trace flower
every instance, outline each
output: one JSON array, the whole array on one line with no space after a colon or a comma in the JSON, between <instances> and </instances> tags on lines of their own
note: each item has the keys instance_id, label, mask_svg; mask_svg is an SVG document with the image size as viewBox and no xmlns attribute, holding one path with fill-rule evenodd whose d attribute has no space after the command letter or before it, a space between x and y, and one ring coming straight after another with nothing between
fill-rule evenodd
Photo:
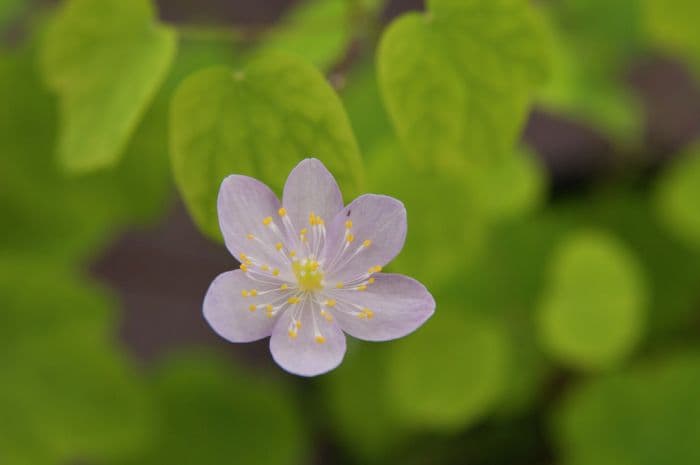
<instances>
[{"instance_id":1,"label":"flower","mask_svg":"<svg viewBox=\"0 0 700 465\"><path fill-rule=\"evenodd\" d=\"M253 178L240 175L229 175L222 183L218 198L219 223L227 248L241 264L240 269L223 273L214 280L205 296L203 308L205 319L220 336L232 342L250 342L270 336L270 350L275 361L285 370L301 376L315 376L333 369L342 361L346 348L345 333L362 340L381 341L403 337L423 324L434 313L435 301L425 287L414 279L398 274L381 273L382 268L396 256L403 247L406 233L406 211L402 203L388 196L368 194L359 197L345 207L335 179L318 159L305 159L293 169L285 183L282 204L266 185Z\"/></svg>"}]
</instances>

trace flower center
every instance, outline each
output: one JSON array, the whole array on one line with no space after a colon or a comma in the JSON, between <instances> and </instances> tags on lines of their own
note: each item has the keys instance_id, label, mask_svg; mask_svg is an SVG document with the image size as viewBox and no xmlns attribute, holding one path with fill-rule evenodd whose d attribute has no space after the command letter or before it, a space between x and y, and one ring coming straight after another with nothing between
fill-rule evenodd
<instances>
[{"instance_id":1,"label":"flower center","mask_svg":"<svg viewBox=\"0 0 700 465\"><path fill-rule=\"evenodd\" d=\"M312 260L304 259L302 260L295 260L292 264L292 270L297 280L299 289L302 291L315 291L323 288L323 274L320 269L318 261Z\"/></svg>"}]
</instances>

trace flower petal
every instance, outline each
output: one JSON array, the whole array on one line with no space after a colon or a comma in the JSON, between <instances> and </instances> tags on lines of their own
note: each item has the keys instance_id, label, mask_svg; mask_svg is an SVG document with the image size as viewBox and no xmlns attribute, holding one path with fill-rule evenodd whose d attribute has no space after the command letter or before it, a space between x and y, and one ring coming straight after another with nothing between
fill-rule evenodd
<instances>
[{"instance_id":1,"label":"flower petal","mask_svg":"<svg viewBox=\"0 0 700 465\"><path fill-rule=\"evenodd\" d=\"M411 333L419 327L434 313L435 302L432 296L420 282L403 275L379 273L374 275L375 282L367 287L366 291L335 290L327 292L330 298L336 299L336 307L331 311L343 331L356 338L372 341L381 341L399 338ZM370 309L370 318L366 312L362 316L362 309ZM359 317L357 312L361 312Z\"/></svg>"},{"instance_id":2,"label":"flower petal","mask_svg":"<svg viewBox=\"0 0 700 465\"><path fill-rule=\"evenodd\" d=\"M291 220L298 231L308 226L309 214L313 213L327 221L331 220L343 207L343 201L341 193L333 176L318 159L310 158L302 161L291 171L284 186L283 199L283 205L287 210Z\"/></svg>"},{"instance_id":3,"label":"flower petal","mask_svg":"<svg viewBox=\"0 0 700 465\"><path fill-rule=\"evenodd\" d=\"M256 283L252 281L240 270L235 270L220 274L211 284L204 299L203 309L204 317L212 328L222 337L232 342L249 342L264 338L271 335L275 320L267 317L264 306L271 299L264 296L253 296L243 297L242 292L251 290L256 287ZM254 311L249 310L251 305L261 306Z\"/></svg>"},{"instance_id":4,"label":"flower petal","mask_svg":"<svg viewBox=\"0 0 700 465\"><path fill-rule=\"evenodd\" d=\"M407 225L406 210L401 202L391 197L382 195L367 194L359 197L346 207L333 219L328 229L328 239L325 252L326 259L325 270L329 280L342 282L366 273L372 267L385 265L395 257L403 247L405 241ZM348 234L352 234L352 242L347 242ZM343 249L341 258L335 257Z\"/></svg>"},{"instance_id":5,"label":"flower petal","mask_svg":"<svg viewBox=\"0 0 700 465\"><path fill-rule=\"evenodd\" d=\"M292 326L293 309L289 309L280 316L274 327L270 343L270 349L274 359L282 368L291 373L303 376L315 376L330 371L340 364L344 356L346 349L345 335L334 321L328 321L319 315L320 309L316 304L307 303L300 316L301 327L297 329L296 337L291 337L289 331ZM322 343L317 342L315 337L320 334L324 339ZM313 329L318 328L318 333Z\"/></svg>"},{"instance_id":6,"label":"flower petal","mask_svg":"<svg viewBox=\"0 0 700 465\"><path fill-rule=\"evenodd\" d=\"M218 197L218 211L220 227L228 250L241 262L243 262L241 255L253 257L257 262L271 265L279 265L283 263L282 258L275 248L276 242L288 243L278 216L280 204L276 196L268 186L253 178L241 175L231 175L223 180ZM271 225L266 226L263 222L266 217L271 217L271 221L280 231L281 236L276 234Z\"/></svg>"}]
</instances>

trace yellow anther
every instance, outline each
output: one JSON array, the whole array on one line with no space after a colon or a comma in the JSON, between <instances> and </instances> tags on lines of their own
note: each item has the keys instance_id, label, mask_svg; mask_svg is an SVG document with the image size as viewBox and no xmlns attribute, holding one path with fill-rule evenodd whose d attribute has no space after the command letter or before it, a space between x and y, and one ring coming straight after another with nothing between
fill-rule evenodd
<instances>
[{"instance_id":1,"label":"yellow anther","mask_svg":"<svg viewBox=\"0 0 700 465\"><path fill-rule=\"evenodd\" d=\"M284 283L280 286L280 290L284 290L288 289L288 284Z\"/></svg>"},{"instance_id":2,"label":"yellow anther","mask_svg":"<svg viewBox=\"0 0 700 465\"><path fill-rule=\"evenodd\" d=\"M301 321L299 320L298 319L295 323L295 325L297 329L301 329L302 325Z\"/></svg>"},{"instance_id":3,"label":"yellow anther","mask_svg":"<svg viewBox=\"0 0 700 465\"><path fill-rule=\"evenodd\" d=\"M292 339L296 339L297 335L297 331L295 330L290 329L288 332L289 337Z\"/></svg>"},{"instance_id":4,"label":"yellow anther","mask_svg":"<svg viewBox=\"0 0 700 465\"><path fill-rule=\"evenodd\" d=\"M321 344L325 343L326 339L322 336L320 335L316 335L315 338L316 343Z\"/></svg>"},{"instance_id":5,"label":"yellow anther","mask_svg":"<svg viewBox=\"0 0 700 465\"><path fill-rule=\"evenodd\" d=\"M266 304L265 308L267 313L271 313L273 310L273 306L270 304Z\"/></svg>"},{"instance_id":6,"label":"yellow anther","mask_svg":"<svg viewBox=\"0 0 700 465\"><path fill-rule=\"evenodd\" d=\"M242 298L243 297L247 297L251 294L246 290L245 289L241 291Z\"/></svg>"},{"instance_id":7,"label":"yellow anther","mask_svg":"<svg viewBox=\"0 0 700 465\"><path fill-rule=\"evenodd\" d=\"M309 215L309 224L311 225L315 225L317 220L315 219L317 218L313 212L312 211Z\"/></svg>"},{"instance_id":8,"label":"yellow anther","mask_svg":"<svg viewBox=\"0 0 700 465\"><path fill-rule=\"evenodd\" d=\"M240 269L244 272L247 272L248 270L248 265L247 265L244 263L240 265Z\"/></svg>"},{"instance_id":9,"label":"yellow anther","mask_svg":"<svg viewBox=\"0 0 700 465\"><path fill-rule=\"evenodd\" d=\"M316 219L316 224L319 225L323 225L325 224L325 220L324 222L323 218L317 216Z\"/></svg>"},{"instance_id":10,"label":"yellow anther","mask_svg":"<svg viewBox=\"0 0 700 465\"><path fill-rule=\"evenodd\" d=\"M345 285L341 282L339 282L336 284L336 288L338 289L342 289L344 286Z\"/></svg>"},{"instance_id":11,"label":"yellow anther","mask_svg":"<svg viewBox=\"0 0 700 465\"><path fill-rule=\"evenodd\" d=\"M279 242L275 244L276 249L279 251L283 248L283 244L280 242Z\"/></svg>"},{"instance_id":12,"label":"yellow anther","mask_svg":"<svg viewBox=\"0 0 700 465\"><path fill-rule=\"evenodd\" d=\"M280 217L284 217L287 213L286 209L283 207L278 209L278 214Z\"/></svg>"},{"instance_id":13,"label":"yellow anther","mask_svg":"<svg viewBox=\"0 0 700 465\"><path fill-rule=\"evenodd\" d=\"M366 316L367 319L372 319L374 315L374 312L371 310L367 308L365 308L364 307L363 312Z\"/></svg>"},{"instance_id":14,"label":"yellow anther","mask_svg":"<svg viewBox=\"0 0 700 465\"><path fill-rule=\"evenodd\" d=\"M333 299L327 299L324 304L329 307L334 307L336 305L336 301Z\"/></svg>"},{"instance_id":15,"label":"yellow anther","mask_svg":"<svg viewBox=\"0 0 700 465\"><path fill-rule=\"evenodd\" d=\"M288 299L288 303L291 304L296 304L301 300L297 297L293 296Z\"/></svg>"},{"instance_id":16,"label":"yellow anther","mask_svg":"<svg viewBox=\"0 0 700 465\"><path fill-rule=\"evenodd\" d=\"M368 283L371 284L373 284L375 282L375 278L372 277L368 279Z\"/></svg>"},{"instance_id":17,"label":"yellow anther","mask_svg":"<svg viewBox=\"0 0 700 465\"><path fill-rule=\"evenodd\" d=\"M251 289L250 291L250 295L253 296L253 297L258 295L258 291L255 289Z\"/></svg>"},{"instance_id":18,"label":"yellow anther","mask_svg":"<svg viewBox=\"0 0 700 465\"><path fill-rule=\"evenodd\" d=\"M319 266L319 262L313 260L309 262L307 266L311 271L315 271L317 270Z\"/></svg>"},{"instance_id":19,"label":"yellow anther","mask_svg":"<svg viewBox=\"0 0 700 465\"><path fill-rule=\"evenodd\" d=\"M261 270L264 271L269 271L269 269L270 269L268 265L264 264L261 266Z\"/></svg>"},{"instance_id":20,"label":"yellow anther","mask_svg":"<svg viewBox=\"0 0 700 465\"><path fill-rule=\"evenodd\" d=\"M368 272L371 273L376 273L381 271L383 267L378 265L370 268L369 268Z\"/></svg>"},{"instance_id":21,"label":"yellow anther","mask_svg":"<svg viewBox=\"0 0 700 465\"><path fill-rule=\"evenodd\" d=\"M300 231L300 235L306 235L308 231L307 228L302 228Z\"/></svg>"},{"instance_id":22,"label":"yellow anther","mask_svg":"<svg viewBox=\"0 0 700 465\"><path fill-rule=\"evenodd\" d=\"M268 216L263 219L263 223L265 226L269 226L272 222L272 217Z\"/></svg>"},{"instance_id":23,"label":"yellow anther","mask_svg":"<svg viewBox=\"0 0 700 465\"><path fill-rule=\"evenodd\" d=\"M292 252L291 250L289 254L290 256L291 257L295 257L296 255L296 251L292 250Z\"/></svg>"},{"instance_id":24,"label":"yellow anther","mask_svg":"<svg viewBox=\"0 0 700 465\"><path fill-rule=\"evenodd\" d=\"M251 264L252 266L252 260L248 259L244 261L245 264L250 266Z\"/></svg>"},{"instance_id":25,"label":"yellow anther","mask_svg":"<svg viewBox=\"0 0 700 465\"><path fill-rule=\"evenodd\" d=\"M256 311L257 307L256 305L252 304L249 307L249 311L254 312Z\"/></svg>"},{"instance_id":26,"label":"yellow anther","mask_svg":"<svg viewBox=\"0 0 700 465\"><path fill-rule=\"evenodd\" d=\"M256 238L255 237L252 233L248 233L247 236L246 236L248 240L252 240Z\"/></svg>"},{"instance_id":27,"label":"yellow anther","mask_svg":"<svg viewBox=\"0 0 700 465\"><path fill-rule=\"evenodd\" d=\"M357 290L360 291L364 291L368 288L367 287L366 285L361 285L357 287Z\"/></svg>"},{"instance_id":28,"label":"yellow anther","mask_svg":"<svg viewBox=\"0 0 700 465\"><path fill-rule=\"evenodd\" d=\"M347 244L348 243L350 243L354 241L354 235L352 233L348 233L346 237Z\"/></svg>"},{"instance_id":29,"label":"yellow anther","mask_svg":"<svg viewBox=\"0 0 700 465\"><path fill-rule=\"evenodd\" d=\"M372 243L372 241L368 239L366 240L364 240L362 246L366 248L370 247Z\"/></svg>"},{"instance_id":30,"label":"yellow anther","mask_svg":"<svg viewBox=\"0 0 700 465\"><path fill-rule=\"evenodd\" d=\"M353 225L353 224L352 220L346 220L345 225L346 229L351 229Z\"/></svg>"},{"instance_id":31,"label":"yellow anther","mask_svg":"<svg viewBox=\"0 0 700 465\"><path fill-rule=\"evenodd\" d=\"M241 261L245 262L246 261L249 259L247 255L244 253L240 253L240 255Z\"/></svg>"},{"instance_id":32,"label":"yellow anther","mask_svg":"<svg viewBox=\"0 0 700 465\"><path fill-rule=\"evenodd\" d=\"M325 311L326 310L321 310L320 313L321 316L329 322L333 321L333 317L330 313Z\"/></svg>"},{"instance_id":33,"label":"yellow anther","mask_svg":"<svg viewBox=\"0 0 700 465\"><path fill-rule=\"evenodd\" d=\"M278 276L280 272L281 271L277 268L275 268L272 270L272 274L275 276Z\"/></svg>"}]
</instances>

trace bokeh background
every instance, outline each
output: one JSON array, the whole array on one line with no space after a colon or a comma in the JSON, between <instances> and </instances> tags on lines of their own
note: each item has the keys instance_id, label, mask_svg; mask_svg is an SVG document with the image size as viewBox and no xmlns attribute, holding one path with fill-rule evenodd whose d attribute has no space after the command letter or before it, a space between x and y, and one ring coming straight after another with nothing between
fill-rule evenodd
<instances>
[{"instance_id":1,"label":"bokeh background","mask_svg":"<svg viewBox=\"0 0 700 465\"><path fill-rule=\"evenodd\" d=\"M0 463L9 465L134 464L257 464L697 465L700 461L700 163L700 4L691 0L436 0L427 8L420 0L158 0L150 11L146 0L0 0ZM434 318L405 340L385 343L349 342L345 363L331 373L311 380L287 375L272 362L266 341L234 346L214 335L201 316L203 294L216 274L238 267L211 229L196 191L215 192L223 172L250 172L276 187L299 158L315 154L336 170L348 194L366 191L395 195L407 204L409 240L390 270L418 277L433 291L438 305ZM235 132L234 123L259 111L257 96L212 116L210 103L232 99L213 83L207 95L184 95L182 80L212 65L246 70L256 59L272 68L281 62L304 77L275 118L302 119L318 110L348 113L351 131L285 144L273 127L250 140L207 145L213 135L179 136L209 117L221 122L218 135ZM269 98L285 99L297 73L271 75ZM196 177L210 149L220 172ZM354 169L332 149L354 138L342 151L362 157ZM461 92L474 92L477 109L462 115ZM251 165L238 144L252 153L280 151ZM342 107L327 98L321 72L340 97ZM202 109L187 113L187 97ZM279 51L295 55L292 61L276 57Z\"/></svg>"}]
</instances>

